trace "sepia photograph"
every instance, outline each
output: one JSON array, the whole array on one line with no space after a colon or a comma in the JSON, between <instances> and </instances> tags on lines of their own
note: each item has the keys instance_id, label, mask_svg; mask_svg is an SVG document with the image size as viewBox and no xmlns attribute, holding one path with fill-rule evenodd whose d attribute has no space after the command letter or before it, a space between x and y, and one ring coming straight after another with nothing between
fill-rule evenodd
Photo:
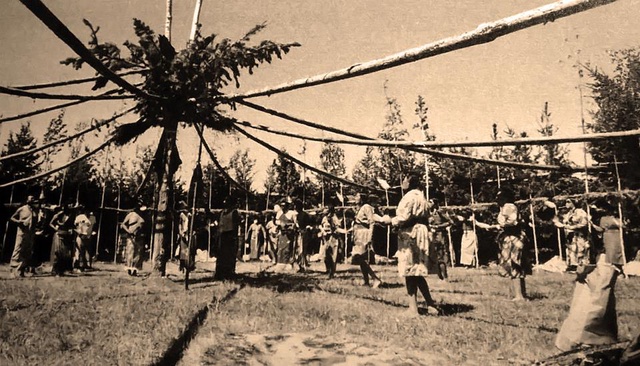
<instances>
[{"instance_id":1,"label":"sepia photograph","mask_svg":"<svg viewBox=\"0 0 640 366\"><path fill-rule=\"evenodd\" d=\"M640 0L234 0L6 0L0 10L0 298L0 365L541 365L640 365Z\"/></svg>"}]
</instances>

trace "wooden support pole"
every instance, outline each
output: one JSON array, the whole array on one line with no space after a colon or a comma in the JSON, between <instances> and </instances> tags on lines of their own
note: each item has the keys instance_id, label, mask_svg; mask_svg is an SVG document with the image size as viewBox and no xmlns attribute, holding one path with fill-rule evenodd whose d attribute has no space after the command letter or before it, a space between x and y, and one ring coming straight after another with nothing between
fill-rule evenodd
<instances>
[{"instance_id":1,"label":"wooden support pole","mask_svg":"<svg viewBox=\"0 0 640 366\"><path fill-rule=\"evenodd\" d=\"M390 256L390 230L391 230L389 225L387 225L386 240L386 250L387 258L391 257ZM387 209L390 205L389 197L388 190L389 189L385 189L385 193L386 199Z\"/></svg>"},{"instance_id":2,"label":"wooden support pole","mask_svg":"<svg viewBox=\"0 0 640 366\"><path fill-rule=\"evenodd\" d=\"M165 36L169 42L170 44L171 42L172 30L172 15L173 7L172 9L173 1L174 0L166 0L166 10L165 31Z\"/></svg>"},{"instance_id":3,"label":"wooden support pole","mask_svg":"<svg viewBox=\"0 0 640 366\"><path fill-rule=\"evenodd\" d=\"M194 10L193 20L189 40L192 41L194 40L198 27L200 14L203 0L196 0L196 4Z\"/></svg>"},{"instance_id":4,"label":"wooden support pole","mask_svg":"<svg viewBox=\"0 0 640 366\"><path fill-rule=\"evenodd\" d=\"M556 228L557 240L559 252L559 256L560 260L563 260L562 251L562 246L561 233L560 228ZM557 207L554 207L555 213L556 218L558 218L558 211Z\"/></svg>"},{"instance_id":5,"label":"wooden support pole","mask_svg":"<svg viewBox=\"0 0 640 366\"><path fill-rule=\"evenodd\" d=\"M207 220L208 246L207 259L208 262L211 257L211 222L211 214L210 214L212 206L212 197L213 175L213 170L210 170L209 187L208 203Z\"/></svg>"},{"instance_id":6,"label":"wooden support pole","mask_svg":"<svg viewBox=\"0 0 640 366\"><path fill-rule=\"evenodd\" d=\"M472 212L473 217L472 224L474 235L476 237L475 260L475 267L479 269L479 253L478 255L479 247L479 241L478 239L475 218L475 214ZM474 205L475 203L474 192L473 181L473 177L470 170L470 186L471 204Z\"/></svg>"},{"instance_id":7,"label":"wooden support pole","mask_svg":"<svg viewBox=\"0 0 640 366\"><path fill-rule=\"evenodd\" d=\"M110 149L108 147L105 152L103 167L103 171L104 179L102 186L101 202L100 207L100 217L98 221L98 225L96 239L96 247L95 258L97 259L99 255L100 244L101 234L101 228L103 220L104 212L104 206L106 194L106 183L107 179L106 174L107 171L108 157Z\"/></svg>"},{"instance_id":8,"label":"wooden support pole","mask_svg":"<svg viewBox=\"0 0 640 366\"><path fill-rule=\"evenodd\" d=\"M537 238L536 226L534 213L533 202L531 194L529 196L530 201L529 203L531 219L532 227L532 231L534 246L535 256L536 266L540 265L539 264L539 254Z\"/></svg>"},{"instance_id":9,"label":"wooden support pole","mask_svg":"<svg viewBox=\"0 0 640 366\"><path fill-rule=\"evenodd\" d=\"M624 241L624 224L623 217L622 206L621 202L623 198L621 187L621 183L618 166L617 157L614 153L614 158L615 168L617 183L617 189L620 194L620 198L618 201L618 212L620 224L620 228L619 230L621 251L622 255L623 265L626 265L627 262L626 257Z\"/></svg>"}]
</instances>

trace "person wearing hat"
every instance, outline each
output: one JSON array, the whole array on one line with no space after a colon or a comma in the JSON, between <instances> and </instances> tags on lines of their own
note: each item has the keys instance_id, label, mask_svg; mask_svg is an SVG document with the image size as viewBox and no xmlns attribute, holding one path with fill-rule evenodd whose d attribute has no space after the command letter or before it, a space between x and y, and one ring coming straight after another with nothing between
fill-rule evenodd
<instances>
[{"instance_id":1,"label":"person wearing hat","mask_svg":"<svg viewBox=\"0 0 640 366\"><path fill-rule=\"evenodd\" d=\"M11 216L10 220L17 225L18 228L15 240L15 244L10 263L12 274L15 277L19 276L24 278L24 273L31 264L35 235L35 231L37 224L37 217L34 206L35 200L34 196L29 195L24 205L18 208L18 210Z\"/></svg>"},{"instance_id":2,"label":"person wearing hat","mask_svg":"<svg viewBox=\"0 0 640 366\"><path fill-rule=\"evenodd\" d=\"M63 205L54 215L50 221L49 225L55 232L53 236L51 252L52 274L56 276L63 276L66 271L71 271L73 268L74 240L73 236L74 232L74 221L72 215L72 205Z\"/></svg>"},{"instance_id":3,"label":"person wearing hat","mask_svg":"<svg viewBox=\"0 0 640 366\"><path fill-rule=\"evenodd\" d=\"M427 265L429 252L428 229L429 203L426 199L420 185L420 177L413 174L404 178L400 186L406 192L398 204L396 211L396 216L392 218L388 216L383 217L383 221L397 229L398 239L398 247L397 254L399 275L404 278L409 302L408 315L413 316L419 315L417 303L417 295L420 290L427 306L427 314L438 314L439 310L435 306L435 301L431 296L426 278L428 274Z\"/></svg>"},{"instance_id":4,"label":"person wearing hat","mask_svg":"<svg viewBox=\"0 0 640 366\"><path fill-rule=\"evenodd\" d=\"M142 238L143 226L145 221L141 214L146 211L147 207L141 204L137 204L134 210L129 212L125 217L120 227L125 231L126 238L125 251L125 262L126 270L129 275L136 276L138 271L142 269L142 259L143 245Z\"/></svg>"},{"instance_id":5,"label":"person wearing hat","mask_svg":"<svg viewBox=\"0 0 640 366\"><path fill-rule=\"evenodd\" d=\"M88 249L91 243L93 231L93 224L89 217L87 212L83 205L76 205L77 213L74 222L76 237L76 244L73 262L73 268L82 271L88 268L88 262L87 258L88 254Z\"/></svg>"}]
</instances>

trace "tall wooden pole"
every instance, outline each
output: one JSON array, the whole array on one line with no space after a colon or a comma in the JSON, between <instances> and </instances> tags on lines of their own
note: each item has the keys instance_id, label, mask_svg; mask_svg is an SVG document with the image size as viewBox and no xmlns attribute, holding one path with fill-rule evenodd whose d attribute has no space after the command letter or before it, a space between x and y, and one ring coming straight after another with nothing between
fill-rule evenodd
<instances>
[{"instance_id":1,"label":"tall wooden pole","mask_svg":"<svg viewBox=\"0 0 640 366\"><path fill-rule=\"evenodd\" d=\"M477 232L475 220L475 215L473 212L473 207L472 209L472 213L473 217L472 224L473 231L476 238L475 258L475 267L479 269L479 253L478 255L479 247L479 241L477 236ZM470 189L471 201L471 205L475 204L474 192L473 181L473 177L471 174L471 170L470 172Z\"/></svg>"},{"instance_id":2,"label":"tall wooden pole","mask_svg":"<svg viewBox=\"0 0 640 366\"><path fill-rule=\"evenodd\" d=\"M195 35L198 27L200 14L203 0L196 0L196 5L195 5L193 18L192 27L189 40L193 40L195 37Z\"/></svg>"},{"instance_id":3,"label":"tall wooden pole","mask_svg":"<svg viewBox=\"0 0 640 366\"><path fill-rule=\"evenodd\" d=\"M587 225L589 234L592 232L591 223L591 219L590 206L587 200L587 197L589 193L588 174L588 168L587 150L587 146L586 142L583 142L583 149L584 171L585 176L584 178L585 192L587 196L585 196L586 210L588 221ZM581 123L582 131L583 135L586 134L586 130L584 114L583 100L583 96L581 82L578 86L580 97L580 101Z\"/></svg>"},{"instance_id":4,"label":"tall wooden pole","mask_svg":"<svg viewBox=\"0 0 640 366\"><path fill-rule=\"evenodd\" d=\"M533 202L531 194L529 195L530 211L532 227L532 231L534 246L536 265L537 267L539 264L539 255L537 238L536 227L534 212L533 206Z\"/></svg>"},{"instance_id":5,"label":"tall wooden pole","mask_svg":"<svg viewBox=\"0 0 640 366\"><path fill-rule=\"evenodd\" d=\"M212 197L213 175L213 170L210 170L209 189L208 202L207 223L208 243L208 249L207 256L208 254L207 262L211 257L211 214L210 214L212 206Z\"/></svg>"},{"instance_id":6,"label":"tall wooden pole","mask_svg":"<svg viewBox=\"0 0 640 366\"><path fill-rule=\"evenodd\" d=\"M0 261L1 261L3 257L4 249L6 245L7 234L10 220L7 220L5 224L5 228L3 236L2 245L0 249ZM14 193L14 189L15 185L11 185L11 190L9 202L10 207L11 207L13 203Z\"/></svg>"},{"instance_id":7,"label":"tall wooden pole","mask_svg":"<svg viewBox=\"0 0 640 366\"><path fill-rule=\"evenodd\" d=\"M621 182L618 167L618 163L616 155L614 153L615 173L616 171L617 187L618 192L620 195L618 202L618 212L620 224L619 234L620 236L620 243L623 262L623 265L626 265L627 261L626 262L626 257L624 241L624 228L623 219L622 206L621 202L623 197L621 187Z\"/></svg>"},{"instance_id":8,"label":"tall wooden pole","mask_svg":"<svg viewBox=\"0 0 640 366\"><path fill-rule=\"evenodd\" d=\"M172 8L173 0L166 0L166 11L165 32L165 36L170 43L171 43L172 23Z\"/></svg>"},{"instance_id":9,"label":"tall wooden pole","mask_svg":"<svg viewBox=\"0 0 640 366\"><path fill-rule=\"evenodd\" d=\"M559 251L559 256L560 260L563 260L562 251L562 246L561 233L560 228L556 228L557 238L558 247ZM555 213L556 218L558 218L558 211L557 207L554 207Z\"/></svg>"},{"instance_id":10,"label":"tall wooden pole","mask_svg":"<svg viewBox=\"0 0 640 366\"><path fill-rule=\"evenodd\" d=\"M104 179L102 187L101 203L100 208L100 217L98 221L98 225L96 239L96 250L95 254L97 260L99 254L101 234L101 228L103 220L104 212L104 205L106 193L106 183L107 179L106 175L107 171L108 158L110 147L108 146L105 152L104 161L104 167L103 171Z\"/></svg>"},{"instance_id":11,"label":"tall wooden pole","mask_svg":"<svg viewBox=\"0 0 640 366\"><path fill-rule=\"evenodd\" d=\"M66 178L66 174L67 170L65 169L63 172L62 180L60 188L60 192L58 206L62 206L63 196L64 186Z\"/></svg>"},{"instance_id":12,"label":"tall wooden pole","mask_svg":"<svg viewBox=\"0 0 640 366\"><path fill-rule=\"evenodd\" d=\"M389 225L387 225L386 240L386 250L387 258L391 257L390 256L390 230L391 230ZM388 210L390 205L389 198L388 189L385 188L385 192L387 209Z\"/></svg>"}]
</instances>

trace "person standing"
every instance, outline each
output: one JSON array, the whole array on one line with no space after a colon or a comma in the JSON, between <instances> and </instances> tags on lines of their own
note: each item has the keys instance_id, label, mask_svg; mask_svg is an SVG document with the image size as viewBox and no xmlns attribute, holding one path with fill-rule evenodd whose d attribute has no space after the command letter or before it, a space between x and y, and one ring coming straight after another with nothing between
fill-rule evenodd
<instances>
[{"instance_id":1,"label":"person standing","mask_svg":"<svg viewBox=\"0 0 640 366\"><path fill-rule=\"evenodd\" d=\"M51 254L52 270L52 274L56 276L63 276L65 272L73 270L73 263L74 245L73 241L74 227L74 221L71 214L70 206L63 206L52 218L49 225L55 232L53 236Z\"/></svg>"},{"instance_id":2,"label":"person standing","mask_svg":"<svg viewBox=\"0 0 640 366\"><path fill-rule=\"evenodd\" d=\"M224 207L220 214L218 230L218 257L216 262L216 266L214 278L218 280L232 279L236 274L236 266L238 246L238 230L241 220L239 212L235 207L231 197L227 197L224 202Z\"/></svg>"},{"instance_id":3,"label":"person standing","mask_svg":"<svg viewBox=\"0 0 640 366\"><path fill-rule=\"evenodd\" d=\"M338 256L340 248L340 242L339 237L341 236L340 229L341 220L336 215L334 207L331 205L324 210L324 214L320 226L320 233L323 243L322 250L325 266L329 279L332 279L335 275Z\"/></svg>"},{"instance_id":4,"label":"person standing","mask_svg":"<svg viewBox=\"0 0 640 366\"><path fill-rule=\"evenodd\" d=\"M476 221L476 226L483 229L494 229L501 230L496 239L500 250L499 256L498 271L499 275L507 278L511 280L511 291L513 294L513 301L526 301L526 294L525 277L528 270L528 262L524 256L524 249L526 237L520 225L520 219L518 210L514 203L515 199L513 192L506 188L498 192L497 197L497 202L500 209L497 217L498 225L490 225Z\"/></svg>"},{"instance_id":5,"label":"person standing","mask_svg":"<svg viewBox=\"0 0 640 366\"><path fill-rule=\"evenodd\" d=\"M276 220L279 230L277 249L277 261L276 270L284 270L291 262L293 246L296 234L295 221L295 212L291 210L288 201L284 201L279 204L282 210Z\"/></svg>"},{"instance_id":6,"label":"person standing","mask_svg":"<svg viewBox=\"0 0 640 366\"><path fill-rule=\"evenodd\" d=\"M418 289L423 296L427 306L427 313L432 314L438 314L439 310L435 307L436 303L431 296L426 278L428 273L427 266L429 251L428 237L429 233L428 227L429 205L420 186L420 178L416 175L411 175L404 178L401 185L402 189L406 192L398 204L395 217L391 218L387 216L383 217L384 222L390 224L397 229L398 241L398 247L397 254L399 275L404 278L408 297L409 306L408 313L413 316L418 315L417 296Z\"/></svg>"},{"instance_id":7,"label":"person standing","mask_svg":"<svg viewBox=\"0 0 640 366\"><path fill-rule=\"evenodd\" d=\"M302 201L296 198L295 203L297 236L296 240L296 244L294 252L294 261L298 264L300 271L304 271L309 266L307 257L309 253L309 249L311 237L311 230L312 228L310 215L304 211Z\"/></svg>"},{"instance_id":8,"label":"person standing","mask_svg":"<svg viewBox=\"0 0 640 366\"><path fill-rule=\"evenodd\" d=\"M255 217L252 224L249 227L245 237L245 242L249 243L249 250L250 248L249 259L252 260L258 260L260 256L260 251L266 240L266 231L264 227L260 222L258 217Z\"/></svg>"},{"instance_id":9,"label":"person standing","mask_svg":"<svg viewBox=\"0 0 640 366\"><path fill-rule=\"evenodd\" d=\"M558 227L564 228L567 240L566 250L567 260L567 264L570 269L574 269L579 265L589 263L589 219L585 210L576 207L572 200L567 199L565 203L565 208L567 211L564 215L562 223L557 223Z\"/></svg>"},{"instance_id":10,"label":"person standing","mask_svg":"<svg viewBox=\"0 0 640 366\"><path fill-rule=\"evenodd\" d=\"M448 278L447 269L447 265L449 261L449 253L448 246L445 242L446 230L451 224L450 219L439 212L439 202L433 198L431 206L428 226L431 234L429 238L429 258L431 266L434 268L440 280L446 281Z\"/></svg>"},{"instance_id":11,"label":"person standing","mask_svg":"<svg viewBox=\"0 0 640 366\"><path fill-rule=\"evenodd\" d=\"M279 214L281 210L279 205L274 205L274 214L270 216L270 217L266 225L267 237L265 255L268 251L268 254L272 262L275 263L277 257L275 253L275 249L277 245L279 234L279 228L276 222L276 218Z\"/></svg>"},{"instance_id":12,"label":"person standing","mask_svg":"<svg viewBox=\"0 0 640 366\"><path fill-rule=\"evenodd\" d=\"M188 205L183 201L179 201L178 206L179 219L178 230L179 256L179 269L193 271L195 270L195 266L196 244L190 241L195 239L195 235L190 235L191 229L190 225L192 217L191 216Z\"/></svg>"},{"instance_id":13,"label":"person standing","mask_svg":"<svg viewBox=\"0 0 640 366\"><path fill-rule=\"evenodd\" d=\"M88 251L91 244L93 232L93 227L95 220L92 222L84 207L81 205L76 206L78 213L74 219L75 234L76 232L75 249L73 263L73 268L82 271L86 270L89 267L87 259L88 255Z\"/></svg>"},{"instance_id":14,"label":"person standing","mask_svg":"<svg viewBox=\"0 0 640 366\"><path fill-rule=\"evenodd\" d=\"M145 222L144 218L140 215L147 210L146 206L138 204L135 209L127 214L120 227L125 231L126 239L125 250L126 254L125 259L126 270L129 275L136 276L139 269L142 270L142 262L143 244L142 240L143 226Z\"/></svg>"},{"instance_id":15,"label":"person standing","mask_svg":"<svg viewBox=\"0 0 640 366\"><path fill-rule=\"evenodd\" d=\"M470 268L476 265L476 254L478 246L478 241L477 236L473 228L473 221L474 219L472 211L467 210L461 213L462 229L460 256L460 263L467 268Z\"/></svg>"},{"instance_id":16,"label":"person standing","mask_svg":"<svg viewBox=\"0 0 640 366\"><path fill-rule=\"evenodd\" d=\"M369 264L368 255L371 248L373 232L373 227L376 222L383 222L382 217L376 214L373 207L368 204L368 197L362 193L357 193L355 198L356 202L356 214L353 226L353 237L354 245L352 251L352 264L359 265L363 276L365 286L369 286L369 276L373 279L372 288L378 288L382 282L373 270Z\"/></svg>"},{"instance_id":17,"label":"person standing","mask_svg":"<svg viewBox=\"0 0 640 366\"><path fill-rule=\"evenodd\" d=\"M23 277L25 272L31 264L35 234L37 223L37 214L34 205L35 201L34 196L30 195L27 198L26 203L22 206L11 216L10 220L17 225L17 232L15 240L15 244L10 263L11 270L14 277L18 276Z\"/></svg>"}]
</instances>

